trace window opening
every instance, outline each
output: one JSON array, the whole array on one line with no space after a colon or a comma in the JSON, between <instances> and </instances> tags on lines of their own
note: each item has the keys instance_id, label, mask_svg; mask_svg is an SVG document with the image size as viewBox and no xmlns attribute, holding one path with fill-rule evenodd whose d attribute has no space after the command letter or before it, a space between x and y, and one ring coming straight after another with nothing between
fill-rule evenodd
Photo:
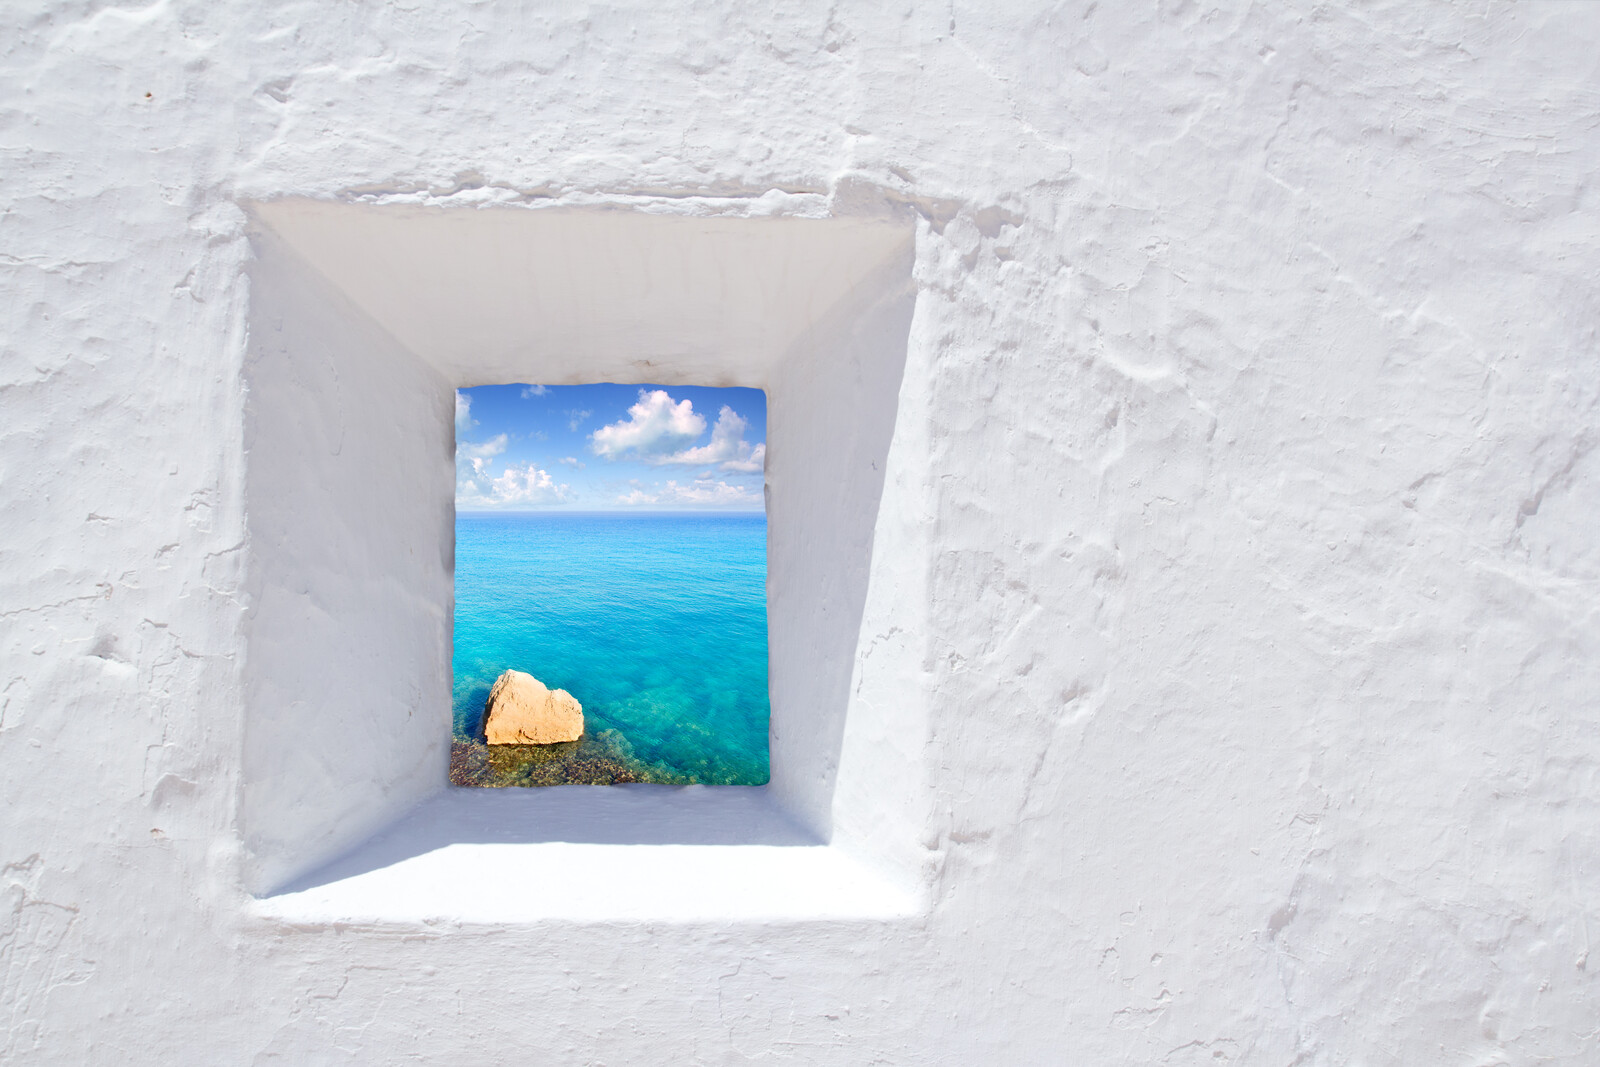
<instances>
[{"instance_id":1,"label":"window opening","mask_svg":"<svg viewBox=\"0 0 1600 1067\"><path fill-rule=\"evenodd\" d=\"M485 385L456 392L456 524L451 783L460 787L631 783L763 785L769 778L765 499L766 397L760 389L606 384L582 385Z\"/></svg>"}]
</instances>

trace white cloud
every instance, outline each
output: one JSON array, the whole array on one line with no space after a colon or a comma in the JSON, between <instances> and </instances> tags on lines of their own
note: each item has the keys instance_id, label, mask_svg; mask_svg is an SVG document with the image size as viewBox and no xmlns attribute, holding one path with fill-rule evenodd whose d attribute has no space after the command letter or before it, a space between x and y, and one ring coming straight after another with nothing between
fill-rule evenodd
<instances>
[{"instance_id":1,"label":"white cloud","mask_svg":"<svg viewBox=\"0 0 1600 1067\"><path fill-rule=\"evenodd\" d=\"M644 492L643 490L636 489L628 493L617 497L617 503L624 505L646 505L658 502L658 496Z\"/></svg>"},{"instance_id":2,"label":"white cloud","mask_svg":"<svg viewBox=\"0 0 1600 1067\"><path fill-rule=\"evenodd\" d=\"M766 447L763 443L753 446L746 458L726 461L722 465L721 469L725 471L744 473L756 473L764 470L764 464Z\"/></svg>"},{"instance_id":3,"label":"white cloud","mask_svg":"<svg viewBox=\"0 0 1600 1067\"><path fill-rule=\"evenodd\" d=\"M514 464L491 483L496 497L501 503L541 503L558 502L566 499L568 491L567 485L557 485L547 471L530 464L519 470Z\"/></svg>"},{"instance_id":4,"label":"white cloud","mask_svg":"<svg viewBox=\"0 0 1600 1067\"><path fill-rule=\"evenodd\" d=\"M580 424L592 415L592 410L569 410L565 413L569 416L569 430L573 432L577 431Z\"/></svg>"},{"instance_id":5,"label":"white cloud","mask_svg":"<svg viewBox=\"0 0 1600 1067\"><path fill-rule=\"evenodd\" d=\"M457 432L461 434L477 424L471 418L470 414L471 398L457 389L455 396L455 423Z\"/></svg>"},{"instance_id":6,"label":"white cloud","mask_svg":"<svg viewBox=\"0 0 1600 1067\"><path fill-rule=\"evenodd\" d=\"M751 473L763 470L765 444L752 447L743 437L749 423L725 404L721 409L709 444L661 456L646 457L648 462L655 464L707 465L720 464L723 470Z\"/></svg>"},{"instance_id":7,"label":"white cloud","mask_svg":"<svg viewBox=\"0 0 1600 1067\"><path fill-rule=\"evenodd\" d=\"M744 438L749 422L724 404L708 443L694 448L691 443L704 432L705 418L694 411L690 400L674 402L664 390L641 392L639 401L629 409L629 420L605 426L591 435L591 447L596 454L614 460L630 453L649 465L719 466L726 472L757 473L764 469L765 444L753 445Z\"/></svg>"},{"instance_id":8,"label":"white cloud","mask_svg":"<svg viewBox=\"0 0 1600 1067\"><path fill-rule=\"evenodd\" d=\"M483 442L463 442L458 446L456 500L459 508L488 508L563 503L571 497L570 486L556 483L549 473L530 463L522 465L512 462L497 477L492 470L494 458L506 452L509 437L503 432Z\"/></svg>"},{"instance_id":9,"label":"white cloud","mask_svg":"<svg viewBox=\"0 0 1600 1067\"><path fill-rule=\"evenodd\" d=\"M652 492L639 487L617 497L616 503L629 506L665 505L718 506L749 506L763 503L763 493L749 486L738 486L701 479L687 485L681 485L675 480L668 480L664 486L657 485Z\"/></svg>"},{"instance_id":10,"label":"white cloud","mask_svg":"<svg viewBox=\"0 0 1600 1067\"><path fill-rule=\"evenodd\" d=\"M526 386L522 389L521 394L522 398L527 399L545 395L548 391L546 386L540 384Z\"/></svg>"},{"instance_id":11,"label":"white cloud","mask_svg":"<svg viewBox=\"0 0 1600 1067\"><path fill-rule=\"evenodd\" d=\"M507 435L502 433L482 443L462 442L457 446L457 457L458 477L474 477L487 472L494 457L504 452L508 441ZM467 475L464 469L469 466L473 474Z\"/></svg>"},{"instance_id":12,"label":"white cloud","mask_svg":"<svg viewBox=\"0 0 1600 1067\"><path fill-rule=\"evenodd\" d=\"M585 469L586 465L575 457L569 456L559 459L560 463L573 467L580 470Z\"/></svg>"},{"instance_id":13,"label":"white cloud","mask_svg":"<svg viewBox=\"0 0 1600 1067\"><path fill-rule=\"evenodd\" d=\"M464 442L458 445L458 454L472 459L481 458L486 459L504 453L508 440L507 435L503 433L481 443Z\"/></svg>"},{"instance_id":14,"label":"white cloud","mask_svg":"<svg viewBox=\"0 0 1600 1067\"><path fill-rule=\"evenodd\" d=\"M458 480L456 496L457 507L505 507L519 505L535 505L563 503L572 498L570 486L556 482L548 472L530 463L520 467L513 462L498 477L490 478L479 470Z\"/></svg>"},{"instance_id":15,"label":"white cloud","mask_svg":"<svg viewBox=\"0 0 1600 1067\"><path fill-rule=\"evenodd\" d=\"M591 449L595 454L608 459L616 459L629 451L652 462L654 456L674 452L691 444L705 429L705 419L694 411L690 400L674 402L664 390L641 391L639 401L629 408L629 419L605 426L590 435Z\"/></svg>"}]
</instances>

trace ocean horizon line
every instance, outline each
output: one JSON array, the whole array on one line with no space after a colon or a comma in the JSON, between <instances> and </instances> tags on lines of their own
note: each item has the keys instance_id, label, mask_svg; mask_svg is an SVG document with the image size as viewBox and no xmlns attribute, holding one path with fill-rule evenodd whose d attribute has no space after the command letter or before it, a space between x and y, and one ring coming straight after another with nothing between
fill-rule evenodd
<instances>
[{"instance_id":1,"label":"ocean horizon line","mask_svg":"<svg viewBox=\"0 0 1600 1067\"><path fill-rule=\"evenodd\" d=\"M683 507L679 509L623 509L583 510L549 507L478 507L470 509L458 508L455 515L548 515L552 517L581 518L680 518L690 515L703 515L708 518L766 518L766 510L728 509L715 509L711 507Z\"/></svg>"},{"instance_id":2,"label":"ocean horizon line","mask_svg":"<svg viewBox=\"0 0 1600 1067\"><path fill-rule=\"evenodd\" d=\"M733 516L766 518L766 511L759 509L724 509L702 508L667 509L610 509L584 510L560 508L517 509L504 508L472 509L456 508L457 516L497 516L512 515L586 517L661 517L702 516L729 517Z\"/></svg>"}]
</instances>

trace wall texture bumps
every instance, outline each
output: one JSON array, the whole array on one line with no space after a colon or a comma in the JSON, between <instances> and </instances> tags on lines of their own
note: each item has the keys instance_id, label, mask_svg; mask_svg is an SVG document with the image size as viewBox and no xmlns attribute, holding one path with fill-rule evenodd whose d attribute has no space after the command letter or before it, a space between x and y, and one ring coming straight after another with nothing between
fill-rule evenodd
<instances>
[{"instance_id":1,"label":"wall texture bumps","mask_svg":"<svg viewBox=\"0 0 1600 1067\"><path fill-rule=\"evenodd\" d=\"M1598 1059L1590 937L1600 936L1600 670L1596 328L1600 315L1600 9L1589 5L928 5L159 3L13 5L0 35L0 487L0 1060L23 1063L571 1062L1581 1064ZM924 598L864 646L915 643L933 696L929 735L905 743L905 759L936 797L923 840L930 910L914 922L308 927L251 919L237 873L244 643L246 202L286 197L441 204L607 203L701 213L914 213L918 293L901 402L929 462L904 519L934 546Z\"/></svg>"}]
</instances>

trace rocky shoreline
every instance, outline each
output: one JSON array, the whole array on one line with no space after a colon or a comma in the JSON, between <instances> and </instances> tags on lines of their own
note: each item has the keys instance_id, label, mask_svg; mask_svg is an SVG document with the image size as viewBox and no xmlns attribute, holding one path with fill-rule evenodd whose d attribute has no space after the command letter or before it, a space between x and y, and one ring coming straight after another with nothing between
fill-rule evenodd
<instances>
[{"instance_id":1,"label":"rocky shoreline","mask_svg":"<svg viewBox=\"0 0 1600 1067\"><path fill-rule=\"evenodd\" d=\"M571 784L606 785L645 782L679 783L683 780L632 759L626 751L626 743L609 730L597 735L585 734L576 741L552 744L487 744L480 740L452 739L449 775L451 785L482 787L539 786Z\"/></svg>"},{"instance_id":2,"label":"rocky shoreline","mask_svg":"<svg viewBox=\"0 0 1600 1067\"><path fill-rule=\"evenodd\" d=\"M592 734L586 729L581 704L563 689L552 690L528 673L507 669L498 677L487 698L480 727L475 737L452 739L449 780L455 786L495 787L576 784L610 785L663 780L635 760L625 739L611 729Z\"/></svg>"},{"instance_id":3,"label":"rocky shoreline","mask_svg":"<svg viewBox=\"0 0 1600 1067\"><path fill-rule=\"evenodd\" d=\"M456 732L450 749L449 780L453 786L482 787L539 786L574 784L606 785L636 783L682 784L715 784L709 775L690 775L638 759L630 742L617 729L588 730L581 704L564 689L551 690L531 674L510 669L503 671L490 690L479 725L471 736Z\"/></svg>"}]
</instances>

